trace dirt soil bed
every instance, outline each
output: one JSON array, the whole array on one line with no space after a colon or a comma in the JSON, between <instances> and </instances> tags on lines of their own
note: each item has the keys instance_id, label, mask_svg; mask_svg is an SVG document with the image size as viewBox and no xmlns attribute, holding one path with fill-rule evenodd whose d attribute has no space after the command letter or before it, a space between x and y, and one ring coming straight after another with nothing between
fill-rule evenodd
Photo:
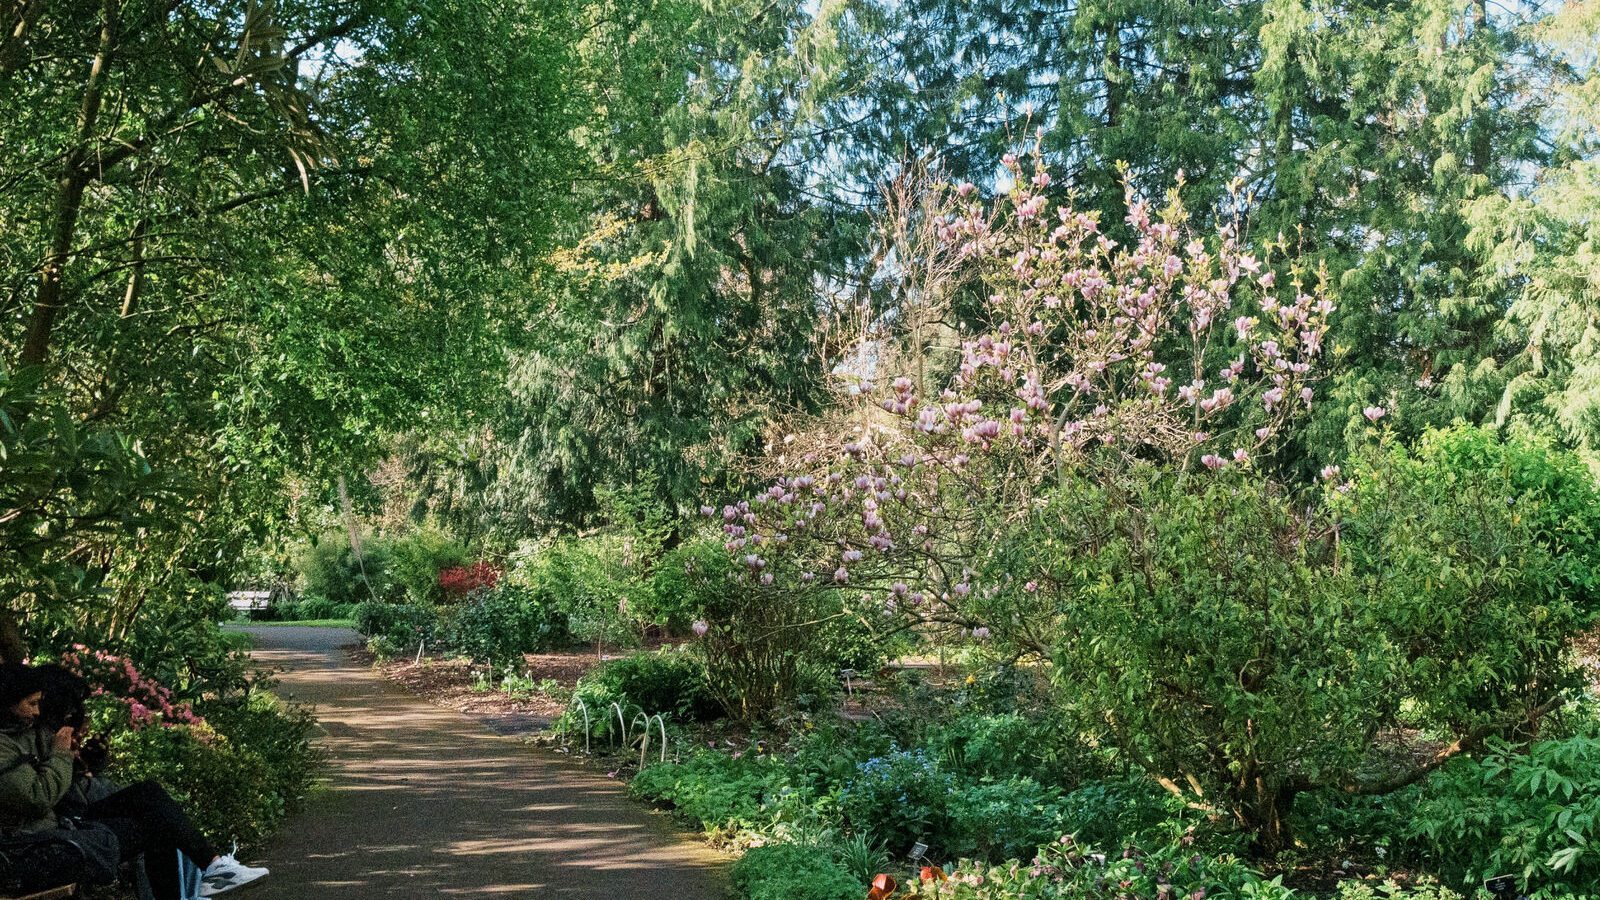
<instances>
[{"instance_id":1,"label":"dirt soil bed","mask_svg":"<svg viewBox=\"0 0 1600 900\"><path fill-rule=\"evenodd\" d=\"M535 693L513 695L497 690L475 689L475 671L482 671L467 660L425 657L418 663L408 659L379 662L364 647L353 645L345 649L358 661L370 665L383 677L399 684L418 696L435 704L467 714L501 734L527 736L541 731L561 715L567 705L564 697ZM559 686L561 695L570 692L581 677L600 663L591 651L527 655L524 668L527 676L535 684L550 678Z\"/></svg>"}]
</instances>

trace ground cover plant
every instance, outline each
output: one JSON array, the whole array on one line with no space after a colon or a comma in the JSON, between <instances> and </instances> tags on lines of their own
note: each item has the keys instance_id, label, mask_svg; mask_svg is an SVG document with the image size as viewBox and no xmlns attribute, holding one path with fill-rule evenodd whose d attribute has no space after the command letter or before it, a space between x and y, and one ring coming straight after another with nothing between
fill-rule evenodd
<instances>
[{"instance_id":1,"label":"ground cover plant","mask_svg":"<svg viewBox=\"0 0 1600 900\"><path fill-rule=\"evenodd\" d=\"M1564 739L1539 741L1523 748L1497 740L1480 758L1455 762L1435 775L1407 828L1409 835L1422 841L1441 873L1458 883L1470 883L1507 872L1536 887L1532 896L1549 897L1581 894L1597 882L1597 862L1593 845L1600 802L1592 763L1600 747L1592 736L1582 735Z\"/></svg>"},{"instance_id":2,"label":"ground cover plant","mask_svg":"<svg viewBox=\"0 0 1600 900\"><path fill-rule=\"evenodd\" d=\"M1587 896L1587 797L1579 775L1589 738L1558 739L1529 751L1496 743L1482 759L1463 757L1369 811L1337 808L1347 800L1311 794L1293 814L1306 836L1296 852L1261 859L1237 824L1183 804L1135 767L1115 763L1115 753L1077 772L1078 787L1000 776L984 765L959 767L921 749L901 750L900 743L937 730L982 733L991 714L967 707L959 687L944 696L946 711L918 715L922 722L822 721L711 748L678 750L673 761L648 763L630 783L635 797L667 807L721 844L762 850L739 870L740 896L764 896L810 877L831 885L836 870L852 873L854 890L863 894L872 875L887 872L922 896L1003 898L1038 897L1208 897L1471 898L1486 874L1512 874L1536 897L1573 898ZM1321 847L1315 842L1316 823L1338 818L1346 832L1363 834L1361 846ZM924 865L937 865L949 881L919 882ZM924 844L925 859L914 863L904 855L914 842Z\"/></svg>"}]
</instances>

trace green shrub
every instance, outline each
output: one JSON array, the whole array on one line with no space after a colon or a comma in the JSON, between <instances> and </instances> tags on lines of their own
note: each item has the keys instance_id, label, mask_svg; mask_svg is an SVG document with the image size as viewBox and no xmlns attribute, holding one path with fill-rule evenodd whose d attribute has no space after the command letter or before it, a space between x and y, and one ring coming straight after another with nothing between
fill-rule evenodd
<instances>
[{"instance_id":1,"label":"green shrub","mask_svg":"<svg viewBox=\"0 0 1600 900\"><path fill-rule=\"evenodd\" d=\"M1566 598L1592 614L1600 603L1600 495L1593 473L1576 454L1558 451L1547 443L1525 437L1503 440L1493 428L1458 427L1427 433L1415 452L1416 464L1441 494L1463 489L1476 490L1485 478L1491 479L1507 506L1514 509L1516 524L1525 526L1531 541L1551 554L1556 566L1548 593Z\"/></svg>"},{"instance_id":2,"label":"green shrub","mask_svg":"<svg viewBox=\"0 0 1600 900\"><path fill-rule=\"evenodd\" d=\"M686 634L692 622L700 617L708 605L707 580L702 577L703 573L727 571L728 554L718 539L698 538L686 541L664 555L654 566L648 596L636 606L642 616L679 634Z\"/></svg>"},{"instance_id":3,"label":"green shrub","mask_svg":"<svg viewBox=\"0 0 1600 900\"><path fill-rule=\"evenodd\" d=\"M156 779L189 811L199 829L215 841L224 842L236 839L247 845L266 836L286 813L281 799L270 789L269 776L261 755L216 733L197 728L179 726L146 728L117 733L110 742L115 761L112 777L125 783Z\"/></svg>"},{"instance_id":4,"label":"green shrub","mask_svg":"<svg viewBox=\"0 0 1600 900\"><path fill-rule=\"evenodd\" d=\"M302 593L305 599L319 598L335 603L358 603L374 600L397 600L402 594L389 577L390 560L387 543L379 539L364 540L360 558L351 550L348 535L342 532L333 532L315 539L301 550L296 559L296 568L302 580Z\"/></svg>"},{"instance_id":5,"label":"green shrub","mask_svg":"<svg viewBox=\"0 0 1600 900\"><path fill-rule=\"evenodd\" d=\"M636 559L625 539L617 533L603 533L581 538L564 538L517 555L507 577L532 591L539 602L566 613L573 636L580 641L636 646L642 633L636 611L638 604L647 603L649 587L641 559Z\"/></svg>"},{"instance_id":6,"label":"green shrub","mask_svg":"<svg viewBox=\"0 0 1600 900\"><path fill-rule=\"evenodd\" d=\"M749 849L733 867L731 878L734 896L751 900L860 900L867 888L826 853L818 849L791 844L774 844Z\"/></svg>"},{"instance_id":7,"label":"green shrub","mask_svg":"<svg viewBox=\"0 0 1600 900\"><path fill-rule=\"evenodd\" d=\"M736 758L729 754L701 750L682 762L647 766L629 785L635 797L672 805L676 814L705 829L744 830L757 829L767 823L764 806L789 788L788 776L781 762L771 757L748 755Z\"/></svg>"},{"instance_id":8,"label":"green shrub","mask_svg":"<svg viewBox=\"0 0 1600 900\"><path fill-rule=\"evenodd\" d=\"M861 673L875 673L894 657L911 650L914 646L910 632L903 632L893 639L886 638L869 627L861 618L854 616L833 616L816 625L807 649L808 660L812 667L831 678L844 669L851 669Z\"/></svg>"},{"instance_id":9,"label":"green shrub","mask_svg":"<svg viewBox=\"0 0 1600 900\"><path fill-rule=\"evenodd\" d=\"M261 760L267 785L286 813L292 813L307 794L323 760L323 751L312 742L317 726L309 710L285 704L272 694L258 689L241 699L215 700L202 704L200 709L208 724L234 745L246 748ZM280 823L272 822L268 834Z\"/></svg>"},{"instance_id":10,"label":"green shrub","mask_svg":"<svg viewBox=\"0 0 1600 900\"><path fill-rule=\"evenodd\" d=\"M1174 834L1201 820L1200 815L1188 809L1146 776L1089 782L1066 794L1058 805L1061 833L1074 835L1080 843L1099 846L1121 845L1147 839L1172 839Z\"/></svg>"},{"instance_id":11,"label":"green shrub","mask_svg":"<svg viewBox=\"0 0 1600 900\"><path fill-rule=\"evenodd\" d=\"M719 712L706 687L706 672L697 658L671 649L652 653L639 653L607 662L578 681L578 694L591 709L607 709L613 703L651 715L659 713L677 722L706 721Z\"/></svg>"},{"instance_id":12,"label":"green shrub","mask_svg":"<svg viewBox=\"0 0 1600 900\"><path fill-rule=\"evenodd\" d=\"M370 637L366 642L366 649L378 663L388 662L404 654L406 650L390 638L381 636Z\"/></svg>"},{"instance_id":13,"label":"green shrub","mask_svg":"<svg viewBox=\"0 0 1600 900\"><path fill-rule=\"evenodd\" d=\"M499 666L520 662L524 654L542 651L565 644L568 639L566 614L538 601L520 586L501 582L492 587L475 591L466 600L450 610L439 638L443 646L476 660Z\"/></svg>"},{"instance_id":14,"label":"green shrub","mask_svg":"<svg viewBox=\"0 0 1600 900\"><path fill-rule=\"evenodd\" d=\"M317 620L338 618L337 613L342 609L349 609L354 608L354 604L343 604L322 598L311 598L299 603L294 619L307 620Z\"/></svg>"},{"instance_id":15,"label":"green shrub","mask_svg":"<svg viewBox=\"0 0 1600 900\"><path fill-rule=\"evenodd\" d=\"M1066 833L1060 792L1040 785L1029 778L1014 777L1003 781L959 785L949 795L946 806L949 828L944 844L950 856L998 861L1003 859L1029 856L1040 846Z\"/></svg>"},{"instance_id":16,"label":"green shrub","mask_svg":"<svg viewBox=\"0 0 1600 900\"><path fill-rule=\"evenodd\" d=\"M354 620L362 604L340 604L317 597L311 597L305 601L294 602L288 601L270 605L266 610L262 610L261 621L293 621Z\"/></svg>"},{"instance_id":17,"label":"green shrub","mask_svg":"<svg viewBox=\"0 0 1600 900\"><path fill-rule=\"evenodd\" d=\"M1524 750L1498 741L1483 758L1456 760L1430 777L1408 831L1431 849L1437 870L1450 881L1466 884L1496 875L1516 875L1523 891L1535 898L1553 898L1570 893L1592 896L1600 887L1600 739L1583 736L1536 743Z\"/></svg>"},{"instance_id":18,"label":"green shrub","mask_svg":"<svg viewBox=\"0 0 1600 900\"><path fill-rule=\"evenodd\" d=\"M902 736L881 721L872 720L859 723L825 723L795 738L787 764L795 777L819 794L825 794L857 777L859 765L869 759L886 756L897 748L897 739Z\"/></svg>"},{"instance_id":19,"label":"green shrub","mask_svg":"<svg viewBox=\"0 0 1600 900\"><path fill-rule=\"evenodd\" d=\"M1068 789L1104 774L1105 762L1091 751L1061 717L1043 717L1011 711L1002 713L963 713L931 724L918 743L939 757L950 770L974 779L1024 777Z\"/></svg>"},{"instance_id":20,"label":"green shrub","mask_svg":"<svg viewBox=\"0 0 1600 900\"><path fill-rule=\"evenodd\" d=\"M317 755L311 744L312 720L302 712L282 712L265 698L246 704L210 705L202 711L208 717L206 727L149 727L115 733L111 740L114 763L112 777L126 784L148 779L158 781L186 807L202 832L223 845L235 840L246 846L258 846L272 834L305 795L316 768Z\"/></svg>"},{"instance_id":21,"label":"green shrub","mask_svg":"<svg viewBox=\"0 0 1600 900\"><path fill-rule=\"evenodd\" d=\"M997 590L971 602L992 623L1028 622L1029 633L1053 633L1053 672L1084 729L1105 729L1140 764L1205 805L1221 809L1255 833L1255 851L1267 857L1293 847L1294 802L1300 793L1329 787L1382 793L1406 782L1397 761L1426 759L1434 736L1459 737L1484 729L1512 729L1582 684L1570 662L1569 641L1591 618L1593 570L1575 548L1596 534L1600 504L1572 458L1468 431L1428 437L1416 452L1387 446L1349 462L1350 491L1329 490L1321 506L1249 472L1186 480L1149 468L1107 485L1084 479L1065 484L1026 532L998 546L987 579L1001 585L1006 575L1044 564L1045 591Z\"/></svg>"},{"instance_id":22,"label":"green shrub","mask_svg":"<svg viewBox=\"0 0 1600 900\"><path fill-rule=\"evenodd\" d=\"M399 648L414 647L422 640L431 645L438 645L439 610L431 604L406 604L368 601L354 606L354 617L357 631L370 638L383 639Z\"/></svg>"},{"instance_id":23,"label":"green shrub","mask_svg":"<svg viewBox=\"0 0 1600 900\"><path fill-rule=\"evenodd\" d=\"M437 577L441 569L463 563L468 557L465 547L448 534L434 529L422 528L396 536L364 536L360 560L351 550L348 533L341 531L331 532L311 541L296 555L294 567L301 577L303 598L322 600L337 604L357 603L375 600L392 602L437 603L442 599Z\"/></svg>"},{"instance_id":24,"label":"green shrub","mask_svg":"<svg viewBox=\"0 0 1600 900\"><path fill-rule=\"evenodd\" d=\"M470 558L466 547L451 535L437 529L424 527L385 541L389 581L405 600L415 603L439 603L442 599L438 576L442 569L463 564Z\"/></svg>"},{"instance_id":25,"label":"green shrub","mask_svg":"<svg viewBox=\"0 0 1600 900\"><path fill-rule=\"evenodd\" d=\"M1339 791L1325 791L1308 794L1297 804L1294 830L1304 845L1304 853L1314 859L1368 858L1376 854L1398 865L1397 853L1406 853L1408 862L1410 847L1405 836L1421 792L1421 785L1413 785L1399 791L1381 796L1350 795Z\"/></svg>"}]
</instances>

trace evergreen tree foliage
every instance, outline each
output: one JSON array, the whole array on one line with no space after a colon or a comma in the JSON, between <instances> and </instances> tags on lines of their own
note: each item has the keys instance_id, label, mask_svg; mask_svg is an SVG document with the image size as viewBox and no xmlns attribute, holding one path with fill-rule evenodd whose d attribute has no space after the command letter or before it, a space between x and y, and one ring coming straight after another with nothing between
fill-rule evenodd
<instances>
[{"instance_id":1,"label":"evergreen tree foliage","mask_svg":"<svg viewBox=\"0 0 1600 900\"><path fill-rule=\"evenodd\" d=\"M586 168L573 195L581 213L533 283L528 349L513 364L501 427L505 451L490 458L496 486L488 501L495 521L525 528L584 521L595 512L595 490L654 473L662 502L683 513L712 485L725 485L731 464L761 448L764 427L778 415L815 408L825 371L815 344L830 303L847 302L867 231L862 214L829 186L828 112L848 98L855 64L843 39L845 13L832 3L813 11L761 2L665 3L595 6L580 51L597 107L577 133Z\"/></svg>"}]
</instances>

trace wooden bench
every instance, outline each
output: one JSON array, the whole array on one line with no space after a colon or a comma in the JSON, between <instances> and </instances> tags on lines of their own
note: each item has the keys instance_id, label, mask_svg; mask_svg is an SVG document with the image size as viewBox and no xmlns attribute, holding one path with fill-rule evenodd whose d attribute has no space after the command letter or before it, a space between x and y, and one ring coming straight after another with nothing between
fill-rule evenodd
<instances>
[{"instance_id":1,"label":"wooden bench","mask_svg":"<svg viewBox=\"0 0 1600 900\"><path fill-rule=\"evenodd\" d=\"M233 611L246 613L255 612L265 609L269 604L271 597L271 591L233 591L228 593L228 604Z\"/></svg>"}]
</instances>

